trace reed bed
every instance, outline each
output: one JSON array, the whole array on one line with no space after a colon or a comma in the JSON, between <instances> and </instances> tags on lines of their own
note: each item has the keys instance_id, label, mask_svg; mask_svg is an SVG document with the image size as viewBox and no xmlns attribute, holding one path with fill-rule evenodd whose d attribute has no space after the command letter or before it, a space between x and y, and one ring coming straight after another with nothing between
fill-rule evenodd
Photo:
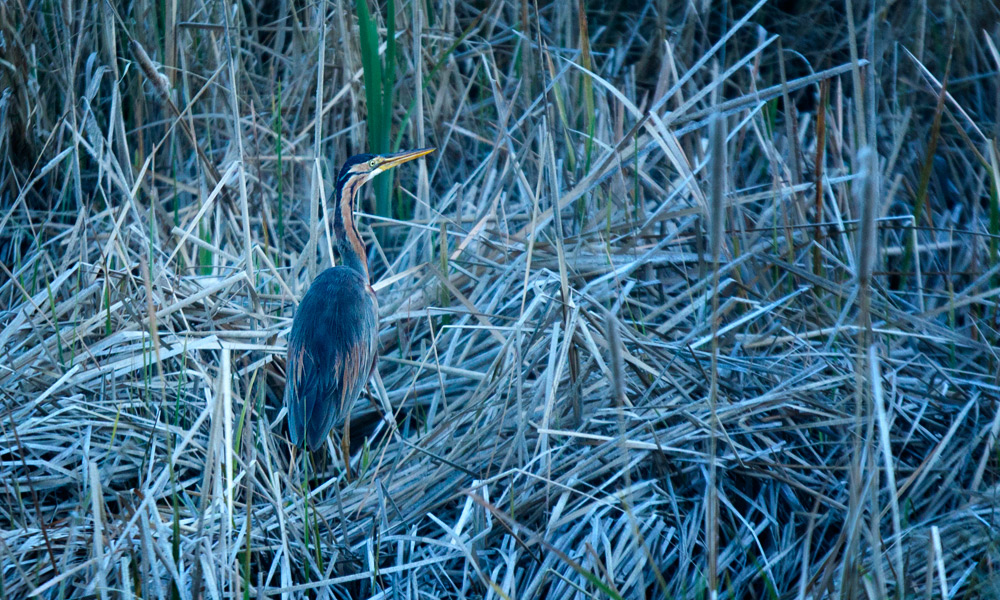
<instances>
[{"instance_id":1,"label":"reed bed","mask_svg":"<svg viewBox=\"0 0 1000 600\"><path fill-rule=\"evenodd\" d=\"M1000 23L995 4L929 0L909 3L566 3L419 1L285 3L21 2L0 3L0 539L0 598L977 598L998 596L998 310L1000 290L997 124ZM382 328L378 373L351 414L352 476L347 478L333 438L309 465L287 442L282 403L285 340L297 302L318 270L331 265L331 179L343 160L374 145L385 151L434 145L439 151L371 187L359 212L379 299Z\"/></svg>"}]
</instances>

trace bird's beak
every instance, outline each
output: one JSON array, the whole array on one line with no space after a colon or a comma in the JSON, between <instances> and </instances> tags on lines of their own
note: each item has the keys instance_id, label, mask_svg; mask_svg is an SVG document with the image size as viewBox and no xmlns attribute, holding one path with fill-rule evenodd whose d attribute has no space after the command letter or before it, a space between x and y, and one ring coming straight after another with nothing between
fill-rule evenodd
<instances>
[{"instance_id":1,"label":"bird's beak","mask_svg":"<svg viewBox=\"0 0 1000 600\"><path fill-rule=\"evenodd\" d=\"M437 148L429 147L415 150L383 155L384 161L369 175L369 180L378 174L396 167L402 164L427 155L435 151Z\"/></svg>"}]
</instances>

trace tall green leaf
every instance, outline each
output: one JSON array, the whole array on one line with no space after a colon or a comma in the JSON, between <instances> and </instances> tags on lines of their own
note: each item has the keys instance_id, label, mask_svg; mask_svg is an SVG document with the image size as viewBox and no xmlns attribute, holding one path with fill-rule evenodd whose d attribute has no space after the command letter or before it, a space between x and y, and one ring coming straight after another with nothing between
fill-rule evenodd
<instances>
[{"instance_id":1,"label":"tall green leaf","mask_svg":"<svg viewBox=\"0 0 1000 600\"><path fill-rule=\"evenodd\" d=\"M367 112L369 151L373 153L386 153L390 151L391 124L393 104L392 92L395 82L396 43L395 38L395 10L393 0L387 2L386 9L387 43L384 67L378 51L379 43L377 25L373 19L366 0L356 0ZM376 200L375 213L383 217L392 217L390 197L391 176L379 175L374 182Z\"/></svg>"}]
</instances>

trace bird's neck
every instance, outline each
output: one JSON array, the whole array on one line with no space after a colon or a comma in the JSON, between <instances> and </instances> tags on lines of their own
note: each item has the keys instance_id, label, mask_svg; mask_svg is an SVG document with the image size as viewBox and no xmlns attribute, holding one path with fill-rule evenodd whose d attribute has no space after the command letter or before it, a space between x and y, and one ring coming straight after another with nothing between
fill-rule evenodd
<instances>
[{"instance_id":1,"label":"bird's neck","mask_svg":"<svg viewBox=\"0 0 1000 600\"><path fill-rule=\"evenodd\" d=\"M348 181L342 188L337 188L336 208L334 218L334 232L337 239L337 246L343 265L358 272L364 277L365 281L369 281L369 275L367 259L367 251L355 225L353 214L355 205L355 198L363 182Z\"/></svg>"}]
</instances>

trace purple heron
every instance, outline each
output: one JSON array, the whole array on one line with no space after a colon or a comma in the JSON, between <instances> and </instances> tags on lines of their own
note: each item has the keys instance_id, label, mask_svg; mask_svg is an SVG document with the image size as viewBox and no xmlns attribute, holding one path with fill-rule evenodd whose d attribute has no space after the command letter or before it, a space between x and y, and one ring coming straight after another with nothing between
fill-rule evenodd
<instances>
[{"instance_id":1,"label":"purple heron","mask_svg":"<svg viewBox=\"0 0 1000 600\"><path fill-rule=\"evenodd\" d=\"M378 174L433 152L434 147L391 154L362 154L350 157L343 166L336 180L333 227L342 264L325 270L314 279L297 309L288 341L284 401L288 415L289 436L293 444L314 451L322 445L332 429L356 401L374 370L379 330L376 295L370 284L366 248L355 225L354 212L358 190ZM346 435L342 442L345 463L349 464Z\"/></svg>"}]
</instances>

